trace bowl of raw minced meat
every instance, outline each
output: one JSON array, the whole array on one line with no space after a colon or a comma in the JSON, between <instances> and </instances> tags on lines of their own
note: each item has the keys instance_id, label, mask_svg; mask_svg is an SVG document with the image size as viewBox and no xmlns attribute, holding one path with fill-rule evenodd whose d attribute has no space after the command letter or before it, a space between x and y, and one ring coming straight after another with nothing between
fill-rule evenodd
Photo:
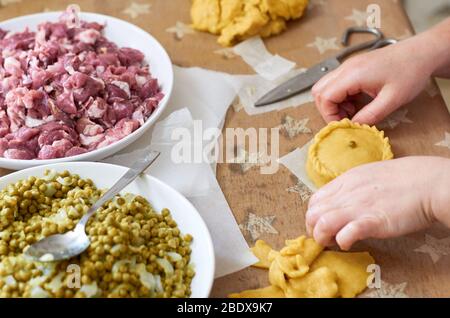
<instances>
[{"instance_id":1,"label":"bowl of raw minced meat","mask_svg":"<svg viewBox=\"0 0 450 318\"><path fill-rule=\"evenodd\" d=\"M142 136L155 122L166 107L173 88L173 69L169 56L156 39L143 30L129 23L113 17L91 13L80 13L71 7L64 12L49 12L20 17L0 23L0 167L15 170L33 166L68 161L91 161L100 160L121 150Z\"/></svg>"}]
</instances>

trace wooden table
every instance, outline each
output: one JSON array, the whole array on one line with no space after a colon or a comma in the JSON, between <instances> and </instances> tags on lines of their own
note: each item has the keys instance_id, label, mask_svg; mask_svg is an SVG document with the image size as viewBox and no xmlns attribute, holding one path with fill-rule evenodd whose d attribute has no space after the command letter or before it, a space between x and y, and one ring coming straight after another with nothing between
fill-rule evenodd
<instances>
[{"instance_id":1,"label":"wooden table","mask_svg":"<svg viewBox=\"0 0 450 318\"><path fill-rule=\"evenodd\" d=\"M238 74L254 72L239 58L228 59L215 52L221 48L216 44L216 37L208 34L192 33L182 25L190 22L189 11L190 1L186 0L125 0L95 1L79 0L79 4L84 11L93 11L126 19L152 33L167 49L174 63L181 66L196 66ZM421 297L450 296L450 257L446 256L450 251L449 230L437 226L430 230L401 238L382 241L369 240L356 246L355 250L369 250L381 267L385 293L399 297L403 295ZM251 169L244 173L227 164L220 164L217 171L217 177L228 202L238 222L245 223L250 213L260 216L276 216L272 225L280 234L264 234L260 237L277 247L282 246L284 240L305 234L304 217L307 203L302 201L299 194L287 191L298 182L284 166L275 175L261 175L258 169ZM287 32L265 41L269 50L296 62L302 67L308 67L331 55L335 54L337 50L328 50L322 56L315 48L306 46L318 37L327 39L335 37L339 39L345 28L365 21L357 18L373 0L312 0L313 5L304 18L290 24ZM412 155L436 155L450 158L450 149L434 145L444 139L445 131L450 132L450 117L436 86L432 85L409 105L407 117L414 123L402 123L386 132L390 138L397 157ZM287 114L295 119L310 118L309 126L315 134L325 125L312 103L305 106L249 117L244 111L236 112L231 108L227 113L225 127L242 127L271 128L279 125ZM249 268L240 272L216 280L212 293L213 297L223 297L231 292L260 287L267 285L267 272ZM402 39L412 35L412 28L399 0L378 0L382 15L382 30L387 36ZM0 8L0 20L22 15L49 10L62 10L74 0L14 0ZM281 156L306 143L313 136L302 134L292 139L281 136ZM166 31L178 23L179 37ZM244 231L249 244L253 244L251 237ZM417 252L418 247L429 253ZM434 252L434 262L430 256Z\"/></svg>"}]
</instances>

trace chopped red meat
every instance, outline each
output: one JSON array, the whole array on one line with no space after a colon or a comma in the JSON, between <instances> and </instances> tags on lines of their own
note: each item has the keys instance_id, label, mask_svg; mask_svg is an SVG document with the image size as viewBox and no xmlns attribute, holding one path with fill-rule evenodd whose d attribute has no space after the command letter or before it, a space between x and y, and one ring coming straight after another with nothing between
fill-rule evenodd
<instances>
[{"instance_id":1,"label":"chopped red meat","mask_svg":"<svg viewBox=\"0 0 450 318\"><path fill-rule=\"evenodd\" d=\"M36 157L33 152L27 149L21 149L11 148L4 151L3 156L4 157L8 159L15 159L28 160L33 159Z\"/></svg>"},{"instance_id":2,"label":"chopped red meat","mask_svg":"<svg viewBox=\"0 0 450 318\"><path fill-rule=\"evenodd\" d=\"M144 58L144 57L143 53L135 49L131 48L120 48L118 52L118 57L123 66L139 65L143 62Z\"/></svg>"},{"instance_id":3,"label":"chopped red meat","mask_svg":"<svg viewBox=\"0 0 450 318\"><path fill-rule=\"evenodd\" d=\"M79 21L75 8L70 6L57 22L46 22L39 25L36 33L29 30L15 33L0 29L0 101L0 156L12 159L49 159L74 156L109 145L125 137L143 125L156 108L163 97L158 81L152 77L148 67L144 62L144 53L132 48L120 48L103 36L104 25L94 22Z\"/></svg>"},{"instance_id":4,"label":"chopped red meat","mask_svg":"<svg viewBox=\"0 0 450 318\"><path fill-rule=\"evenodd\" d=\"M72 147L65 153L65 157L70 157L79 155L88 152L88 150L84 148L80 147Z\"/></svg>"},{"instance_id":5,"label":"chopped red meat","mask_svg":"<svg viewBox=\"0 0 450 318\"><path fill-rule=\"evenodd\" d=\"M89 103L86 110L86 114L89 118L93 119L97 119L102 118L107 110L108 105L106 103L102 98L96 98L96 99Z\"/></svg>"}]
</instances>

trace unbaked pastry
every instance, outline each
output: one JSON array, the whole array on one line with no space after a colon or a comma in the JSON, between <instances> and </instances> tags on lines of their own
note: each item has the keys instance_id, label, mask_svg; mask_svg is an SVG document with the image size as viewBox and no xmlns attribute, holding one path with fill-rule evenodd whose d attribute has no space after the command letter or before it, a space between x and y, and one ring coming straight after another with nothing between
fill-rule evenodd
<instances>
[{"instance_id":1,"label":"unbaked pastry","mask_svg":"<svg viewBox=\"0 0 450 318\"><path fill-rule=\"evenodd\" d=\"M191 9L192 27L200 31L204 31L220 35L218 41L222 46L230 46L238 42L257 35L264 37L268 37L272 35L279 34L287 28L286 21L299 18L303 15L308 5L308 0L193 0Z\"/></svg>"},{"instance_id":2,"label":"unbaked pastry","mask_svg":"<svg viewBox=\"0 0 450 318\"><path fill-rule=\"evenodd\" d=\"M367 271L368 265L376 263L368 252L356 253L326 251L312 239L302 236L294 240L286 240L286 246L278 252L272 249L268 244L261 240L257 241L252 250L259 260L255 267L269 269L269 278L270 286L263 288L245 291L229 295L230 298L307 298L354 297L359 294L366 288L368 279L370 275Z\"/></svg>"},{"instance_id":3,"label":"unbaked pastry","mask_svg":"<svg viewBox=\"0 0 450 318\"><path fill-rule=\"evenodd\" d=\"M379 161L392 159L393 155L388 138L384 136L384 132L379 130L375 127L354 123L348 119L344 119L341 121L331 123L322 129L315 137L313 143L309 148L306 166L306 171L309 177L318 188L324 185L350 169L364 164Z\"/></svg>"}]
</instances>

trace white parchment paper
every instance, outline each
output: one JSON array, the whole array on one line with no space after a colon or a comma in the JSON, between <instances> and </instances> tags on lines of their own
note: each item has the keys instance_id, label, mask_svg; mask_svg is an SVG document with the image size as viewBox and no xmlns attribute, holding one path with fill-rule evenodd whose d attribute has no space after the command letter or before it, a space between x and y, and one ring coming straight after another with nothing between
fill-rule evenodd
<instances>
[{"instance_id":1,"label":"white parchment paper","mask_svg":"<svg viewBox=\"0 0 450 318\"><path fill-rule=\"evenodd\" d=\"M208 226L214 245L216 261L216 278L238 271L255 263L257 260L250 251L216 179L211 164L207 162L197 163L187 163L175 164L171 158L172 146L177 142L172 140L171 136L173 129L182 127L192 131L195 120L201 120L204 129L214 127L218 128L222 125L226 111L236 97L235 87L231 85L226 74L206 70L198 68L185 68L175 67L175 87L169 106L162 116L162 120L157 124L140 139L115 156L105 159L105 162L129 166L150 149L162 151L162 155L148 171L152 175L167 183L185 195L199 211Z\"/></svg>"},{"instance_id":2,"label":"white parchment paper","mask_svg":"<svg viewBox=\"0 0 450 318\"><path fill-rule=\"evenodd\" d=\"M295 67L296 63L288 60L278 55L271 54L267 49L264 43L260 37L253 37L236 45L233 49L234 53L242 57L242 59L254 69L256 73L265 79L271 81L275 80L289 72Z\"/></svg>"},{"instance_id":3,"label":"white parchment paper","mask_svg":"<svg viewBox=\"0 0 450 318\"><path fill-rule=\"evenodd\" d=\"M295 150L279 159L278 161L291 171L295 176L313 192L317 191L317 188L309 178L306 171L306 164L307 160L308 150L313 141L312 140L306 144L302 147Z\"/></svg>"}]
</instances>

